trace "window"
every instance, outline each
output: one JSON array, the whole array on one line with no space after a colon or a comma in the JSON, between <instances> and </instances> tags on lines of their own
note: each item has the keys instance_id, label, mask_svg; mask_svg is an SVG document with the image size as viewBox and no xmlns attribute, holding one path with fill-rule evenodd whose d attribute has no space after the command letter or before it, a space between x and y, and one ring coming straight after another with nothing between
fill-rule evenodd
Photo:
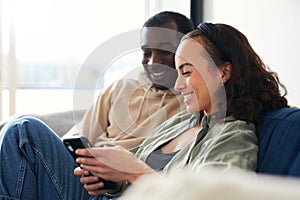
<instances>
[{"instance_id":1,"label":"window","mask_svg":"<svg viewBox=\"0 0 300 200\"><path fill-rule=\"evenodd\" d=\"M128 6L129 1L105 1L91 0L85 1L63 0L2 0L2 30L8 32L2 35L3 53L4 60L1 69L3 73L2 79L3 95L3 113L5 116L9 112L21 113L44 112L51 112L57 110L61 110L72 109L72 96L75 79L82 64L88 55L99 45L104 41L117 34L133 29L139 28L145 20L145 2L138 0L130 0L135 6L135 12L129 12L124 8ZM8 104L15 104L14 109L9 111ZM15 97L10 94L15 91ZM7 45L4 41L10 41Z\"/></svg>"},{"instance_id":2,"label":"window","mask_svg":"<svg viewBox=\"0 0 300 200\"><path fill-rule=\"evenodd\" d=\"M80 71L90 54L101 45L112 38L129 31L140 29L145 20L150 16L161 10L171 10L178 11L189 16L189 1L175 0L163 0L159 1L147 0L129 0L125 1L111 0L103 1L93 0L0 0L0 49L0 80L0 120L9 116L27 113L46 113L73 109L73 90ZM100 90L119 77L126 71L138 66L141 60L140 52L137 48L135 51L124 53L110 63L109 71L103 66L91 66L107 72L104 77L106 82L96 87ZM100 75L92 72L91 76Z\"/></svg>"}]
</instances>

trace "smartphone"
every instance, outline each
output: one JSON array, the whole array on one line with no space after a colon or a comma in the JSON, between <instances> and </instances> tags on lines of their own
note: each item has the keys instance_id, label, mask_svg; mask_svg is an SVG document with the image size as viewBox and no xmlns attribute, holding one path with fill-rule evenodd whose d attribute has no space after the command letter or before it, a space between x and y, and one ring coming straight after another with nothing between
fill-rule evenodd
<instances>
[{"instance_id":1,"label":"smartphone","mask_svg":"<svg viewBox=\"0 0 300 200\"><path fill-rule=\"evenodd\" d=\"M75 149L84 148L91 148L92 146L90 142L89 142L87 138L83 137L77 137L75 138L67 138L63 140L63 142L68 151L70 152L74 159L75 161L78 156L75 152L77 150Z\"/></svg>"},{"instance_id":2,"label":"smartphone","mask_svg":"<svg viewBox=\"0 0 300 200\"><path fill-rule=\"evenodd\" d=\"M65 146L70 153L74 159L75 161L78 156L75 152L77 148L91 148L92 146L90 142L89 142L87 138L80 136L82 137L71 138L67 138L63 140L63 142ZM104 183L104 187L102 189L108 190L112 190L117 189L117 183L112 181L110 181L103 179L100 178L99 183L100 181Z\"/></svg>"}]
</instances>

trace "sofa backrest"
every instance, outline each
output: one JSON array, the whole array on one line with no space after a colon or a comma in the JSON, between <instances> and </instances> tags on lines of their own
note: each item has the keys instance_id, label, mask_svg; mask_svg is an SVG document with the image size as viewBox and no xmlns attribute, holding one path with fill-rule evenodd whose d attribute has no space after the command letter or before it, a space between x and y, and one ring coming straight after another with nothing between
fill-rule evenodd
<instances>
[{"instance_id":1,"label":"sofa backrest","mask_svg":"<svg viewBox=\"0 0 300 200\"><path fill-rule=\"evenodd\" d=\"M300 177L300 109L296 108L285 108L272 112L267 115L263 124L258 133L259 148L258 155L258 159L257 172L261 173L279 175L284 175L296 177Z\"/></svg>"}]
</instances>

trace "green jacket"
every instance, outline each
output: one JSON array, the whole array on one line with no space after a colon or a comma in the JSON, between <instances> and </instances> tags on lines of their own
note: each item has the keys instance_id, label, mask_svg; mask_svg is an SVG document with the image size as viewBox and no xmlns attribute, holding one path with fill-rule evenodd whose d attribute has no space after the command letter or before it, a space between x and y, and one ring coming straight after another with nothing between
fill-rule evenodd
<instances>
[{"instance_id":1,"label":"green jacket","mask_svg":"<svg viewBox=\"0 0 300 200\"><path fill-rule=\"evenodd\" d=\"M162 172L164 174L178 170L179 171L186 169L194 171L200 170L201 167L206 166L224 166L222 167L235 166L247 170L254 171L256 167L258 146L257 145L257 138L255 132L256 130L254 124L239 120L235 120L232 116L227 117L221 122L217 122L213 120L213 115L209 115L202 118L202 130L198 133L197 138L175 155L172 159L165 167ZM139 146L132 150L140 160L145 161L150 153L160 146L168 142L179 135L184 131L195 126L198 121L198 113L191 114L186 111L178 113L155 129L153 133L147 138ZM208 127L208 131L204 130Z\"/></svg>"}]
</instances>

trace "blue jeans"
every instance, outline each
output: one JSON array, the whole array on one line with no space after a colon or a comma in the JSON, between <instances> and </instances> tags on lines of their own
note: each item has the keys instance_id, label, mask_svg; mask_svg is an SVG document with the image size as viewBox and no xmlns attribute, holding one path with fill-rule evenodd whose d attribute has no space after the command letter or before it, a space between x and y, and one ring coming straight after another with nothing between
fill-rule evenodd
<instances>
[{"instance_id":1,"label":"blue jeans","mask_svg":"<svg viewBox=\"0 0 300 200\"><path fill-rule=\"evenodd\" d=\"M78 177L73 174L73 170L77 165L63 144L61 140L49 127L39 120L31 117L26 117L14 121L6 129L5 134L0 144L1 145L0 156L1 161L0 166L0 199L15 199L29 200L33 199L44 200L67 199L76 199L80 200L89 199L98 199L98 197L90 197L80 182Z\"/></svg>"}]
</instances>

